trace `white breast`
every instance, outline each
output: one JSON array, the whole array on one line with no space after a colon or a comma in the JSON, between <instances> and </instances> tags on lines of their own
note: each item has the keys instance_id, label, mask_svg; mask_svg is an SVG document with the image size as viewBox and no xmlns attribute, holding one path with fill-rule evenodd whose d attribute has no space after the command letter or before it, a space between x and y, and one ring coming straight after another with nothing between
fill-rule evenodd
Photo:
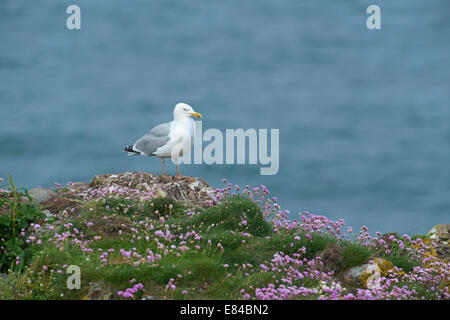
<instances>
[{"instance_id":1,"label":"white breast","mask_svg":"<svg viewBox=\"0 0 450 320\"><path fill-rule=\"evenodd\" d=\"M169 135L169 140L167 144L157 149L154 154L160 157L171 157L173 152L176 155L177 151L181 152L181 155L190 151L193 142L194 126L194 121L190 118L187 118L172 122L172 124Z\"/></svg>"}]
</instances>

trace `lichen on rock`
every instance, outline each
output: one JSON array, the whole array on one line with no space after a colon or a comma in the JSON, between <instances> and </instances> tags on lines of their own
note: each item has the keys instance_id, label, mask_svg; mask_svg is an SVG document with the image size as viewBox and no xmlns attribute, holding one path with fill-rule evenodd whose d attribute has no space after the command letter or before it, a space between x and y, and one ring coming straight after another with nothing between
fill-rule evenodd
<instances>
[{"instance_id":1,"label":"lichen on rock","mask_svg":"<svg viewBox=\"0 0 450 320\"><path fill-rule=\"evenodd\" d=\"M378 273L378 276L383 277L387 275L389 270L393 269L393 264L389 261L382 258L374 258L370 261L373 263L368 263L363 265L352 268L345 273L344 278L348 282L352 282L358 285L362 285L367 288L368 286L368 279L374 274ZM378 269L372 267L375 265Z\"/></svg>"}]
</instances>

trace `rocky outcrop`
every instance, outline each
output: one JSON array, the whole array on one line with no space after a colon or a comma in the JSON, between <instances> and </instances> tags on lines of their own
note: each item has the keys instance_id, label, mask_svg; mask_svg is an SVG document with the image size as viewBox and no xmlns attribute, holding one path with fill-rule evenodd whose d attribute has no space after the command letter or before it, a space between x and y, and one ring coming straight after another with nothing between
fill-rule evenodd
<instances>
[{"instance_id":1,"label":"rocky outcrop","mask_svg":"<svg viewBox=\"0 0 450 320\"><path fill-rule=\"evenodd\" d=\"M121 188L137 189L142 192L152 193L156 197L169 197L179 202L186 204L190 204L202 206L207 206L214 201L214 188L210 187L206 181L200 178L190 177L182 177L166 176L162 177L151 173L141 172L123 172L125 173L95 175L89 184L89 188L101 188L115 185L116 187Z\"/></svg>"},{"instance_id":2,"label":"rocky outcrop","mask_svg":"<svg viewBox=\"0 0 450 320\"><path fill-rule=\"evenodd\" d=\"M322 271L327 273L333 271L335 275L340 272L342 268L344 245L334 243L329 245L322 251L318 255L323 263L319 268Z\"/></svg>"},{"instance_id":3,"label":"rocky outcrop","mask_svg":"<svg viewBox=\"0 0 450 320\"><path fill-rule=\"evenodd\" d=\"M36 188L28 191L35 204L43 208L44 212L48 217L63 218L67 217L74 213L78 214L78 208L83 205L85 197L93 194L100 189L107 189L134 191L138 190L143 195L150 195L155 198L164 197L168 197L173 199L179 203L203 207L207 207L215 202L215 189L209 186L207 182L200 178L190 177L159 176L151 173L141 172L126 172L114 174L103 174L95 175L93 179L88 183L84 182L79 182L71 183L60 190L51 190L43 188ZM24 196L23 201L29 201Z\"/></svg>"},{"instance_id":4,"label":"rocky outcrop","mask_svg":"<svg viewBox=\"0 0 450 320\"><path fill-rule=\"evenodd\" d=\"M110 300L112 296L112 292L108 286L103 282L100 281L98 282L91 283L88 292L87 296L83 297L83 300Z\"/></svg>"},{"instance_id":5,"label":"rocky outcrop","mask_svg":"<svg viewBox=\"0 0 450 320\"><path fill-rule=\"evenodd\" d=\"M76 182L71 184L68 187L68 189L71 195L78 196L84 195L89 189L90 187L88 183L84 182Z\"/></svg>"},{"instance_id":6,"label":"rocky outcrop","mask_svg":"<svg viewBox=\"0 0 450 320\"><path fill-rule=\"evenodd\" d=\"M427 235L430 240L434 241L437 245L435 249L438 256L438 258L445 259L450 259L450 224L440 224L435 226L429 231Z\"/></svg>"}]
</instances>

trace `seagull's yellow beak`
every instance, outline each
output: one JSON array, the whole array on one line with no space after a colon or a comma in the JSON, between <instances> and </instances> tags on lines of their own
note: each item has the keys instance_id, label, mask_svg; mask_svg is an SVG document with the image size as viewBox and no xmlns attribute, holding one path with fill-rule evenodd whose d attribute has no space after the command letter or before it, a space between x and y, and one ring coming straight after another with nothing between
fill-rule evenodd
<instances>
[{"instance_id":1,"label":"seagull's yellow beak","mask_svg":"<svg viewBox=\"0 0 450 320\"><path fill-rule=\"evenodd\" d=\"M194 112L192 113L191 114L191 115L197 117L198 118L202 118L202 115L200 113Z\"/></svg>"}]
</instances>

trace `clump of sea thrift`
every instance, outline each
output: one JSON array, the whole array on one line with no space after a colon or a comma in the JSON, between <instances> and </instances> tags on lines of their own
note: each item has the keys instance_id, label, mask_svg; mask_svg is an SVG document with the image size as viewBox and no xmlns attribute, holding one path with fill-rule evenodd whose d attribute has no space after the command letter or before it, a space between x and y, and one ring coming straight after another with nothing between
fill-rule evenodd
<instances>
[{"instance_id":1,"label":"clump of sea thrift","mask_svg":"<svg viewBox=\"0 0 450 320\"><path fill-rule=\"evenodd\" d=\"M137 285L136 283L133 287L129 288L128 288L124 291L118 291L117 294L118 296L122 296L124 298L133 298L137 292L145 290L143 284L139 283Z\"/></svg>"},{"instance_id":2,"label":"clump of sea thrift","mask_svg":"<svg viewBox=\"0 0 450 320\"><path fill-rule=\"evenodd\" d=\"M203 271L196 271L190 264L177 270L177 263L193 254L206 258L197 270L208 270L208 260L219 259L216 277L223 277L224 281L234 281L238 277L249 280L234 293L244 299L275 299L279 300L305 297L319 299L449 299L448 280L450 276L449 262L437 258L433 242L419 238L414 239L407 235L400 236L396 235L384 236L379 232L373 237L365 225L357 232L341 219L334 221L323 216L305 212L292 219L289 211L281 209L275 198L265 186L242 188L224 181L225 187L216 189L215 200L209 206L225 206L236 197L246 198L257 204L266 220L270 222L270 233L257 237L246 230L252 221L243 216L236 222L240 230L230 230L214 238L213 232L221 223L205 226L191 223L202 213L198 208L187 208L182 219L172 219L170 213L176 204L168 204L169 215L155 210L156 218L143 215L145 205L153 206L154 194L114 185L88 191L82 196L84 201L93 205L76 219L70 219L75 209L67 208L60 223L53 225L46 222L32 224L29 230L21 229L20 236L27 244L38 250L47 245L54 246L63 256L76 249L87 262L97 263L99 270L119 270L124 265L141 270L154 270L167 276L162 289L171 297L195 297L196 287L187 287L192 279L203 278ZM350 291L334 272L323 272L321 257L307 258L310 248L306 245L297 250L299 244L310 244L318 237L326 237L344 245L353 241L370 250L378 256L388 259L394 254L417 261L418 265L408 271L395 266L379 279L378 285L371 288L363 287ZM244 260L237 263L227 260L231 251L243 248L251 254L255 246L264 247L278 236L286 240L285 247L271 251L272 257L254 264ZM119 246L113 247L102 241L105 235L95 230L103 225L112 224L118 216L130 217L129 222L113 232ZM133 286L117 292L117 296L127 299L139 298L147 283L138 278L142 282L137 284L135 279L121 287ZM41 275L53 272L62 277L68 265L61 266L46 260L39 265L38 271ZM62 194L68 188L56 183L54 191ZM257 285L250 280L257 276L265 280ZM117 206L111 199L124 200ZM205 281L203 291L212 284ZM235 240L230 248L227 238ZM17 256L16 265L22 260ZM96 212L100 206L103 211Z\"/></svg>"}]
</instances>

